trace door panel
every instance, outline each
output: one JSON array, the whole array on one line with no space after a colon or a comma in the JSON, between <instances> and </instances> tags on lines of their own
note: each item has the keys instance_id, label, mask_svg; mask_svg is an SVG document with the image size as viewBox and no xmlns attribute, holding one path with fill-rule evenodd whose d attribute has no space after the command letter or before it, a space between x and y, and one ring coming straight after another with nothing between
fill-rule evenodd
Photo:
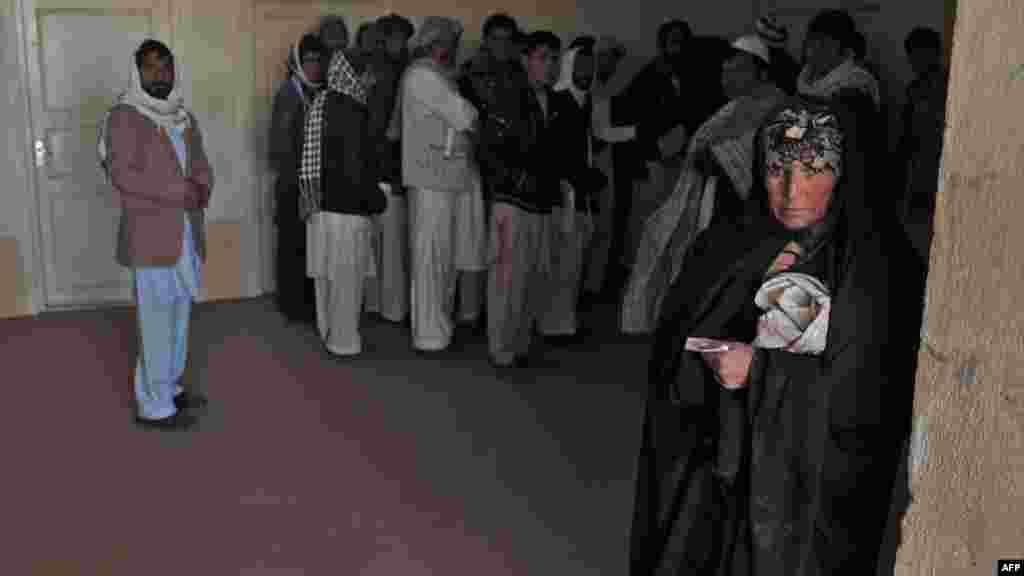
<instances>
[{"instance_id":1,"label":"door panel","mask_svg":"<svg viewBox=\"0 0 1024 576\"><path fill-rule=\"evenodd\" d=\"M146 37L159 36L161 21L168 19L162 1L144 2L122 0L118 1L27 0L23 3L29 38L28 54L31 105L44 262L47 308L132 302L130 272L116 264L114 257L120 211L99 169L97 158L97 131L100 120L117 95L129 85L133 51Z\"/></svg>"},{"instance_id":2,"label":"door panel","mask_svg":"<svg viewBox=\"0 0 1024 576\"><path fill-rule=\"evenodd\" d=\"M269 168L269 134L274 95L288 76L286 63L291 45L298 42L304 33L315 32L322 10L318 3L259 2L256 6L255 19L256 104L255 113L257 118L254 150L259 156L257 161L261 204L261 218L260 227L264 258L264 287L268 292L276 290L276 251L277 231L274 221L276 202L274 195L274 175Z\"/></svg>"}]
</instances>

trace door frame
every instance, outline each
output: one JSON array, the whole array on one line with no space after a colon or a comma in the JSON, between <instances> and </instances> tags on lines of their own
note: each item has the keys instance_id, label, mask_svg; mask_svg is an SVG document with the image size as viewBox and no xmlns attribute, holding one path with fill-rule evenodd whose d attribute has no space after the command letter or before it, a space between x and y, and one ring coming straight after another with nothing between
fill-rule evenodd
<instances>
[{"instance_id":1,"label":"door frame","mask_svg":"<svg viewBox=\"0 0 1024 576\"><path fill-rule=\"evenodd\" d=\"M25 0L13 0L17 41L18 79L21 85L21 108L24 122L22 126L22 143L20 147L22 161L27 168L25 196L30 199L26 213L30 231L26 238L30 245L31 259L31 270L24 271L32 275L32 293L31 312L34 316L49 310L46 297L47 282L52 281L48 273L42 248L43 244L39 185L38 180L39 176L30 144L34 139L35 120L30 100L32 93L29 70L29 37L33 28L29 19L34 19L34 14L30 14Z\"/></svg>"}]
</instances>

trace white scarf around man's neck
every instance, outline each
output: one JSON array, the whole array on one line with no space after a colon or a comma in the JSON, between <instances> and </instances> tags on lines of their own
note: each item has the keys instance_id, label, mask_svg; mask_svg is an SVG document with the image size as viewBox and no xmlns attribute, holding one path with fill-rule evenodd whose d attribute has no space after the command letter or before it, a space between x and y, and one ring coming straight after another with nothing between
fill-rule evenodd
<instances>
[{"instance_id":1,"label":"white scarf around man's neck","mask_svg":"<svg viewBox=\"0 0 1024 576\"><path fill-rule=\"evenodd\" d=\"M131 69L131 87L118 98L118 103L132 106L159 126L168 129L182 129L188 126L190 121L189 113L184 104L184 97L181 92L180 68L175 64L176 72L174 86L166 100L160 100L149 95L143 88L141 74L133 59Z\"/></svg>"},{"instance_id":2,"label":"white scarf around man's neck","mask_svg":"<svg viewBox=\"0 0 1024 576\"><path fill-rule=\"evenodd\" d=\"M133 55L130 64L130 86L116 98L113 106L106 111L98 126L98 140L97 149L101 171L108 182L110 181L110 171L109 160L110 144L108 136L109 118L113 109L121 105L131 106L155 123L160 128L170 130L183 130L191 125L191 114L184 105L184 98L181 92L180 67L175 66L176 70L174 86L166 100L155 99L143 90L141 75Z\"/></svg>"}]
</instances>

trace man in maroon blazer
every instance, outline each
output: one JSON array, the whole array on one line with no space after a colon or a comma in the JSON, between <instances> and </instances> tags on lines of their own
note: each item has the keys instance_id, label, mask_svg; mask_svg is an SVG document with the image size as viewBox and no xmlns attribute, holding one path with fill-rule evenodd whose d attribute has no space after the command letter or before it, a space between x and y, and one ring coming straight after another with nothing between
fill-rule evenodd
<instances>
[{"instance_id":1,"label":"man in maroon blazer","mask_svg":"<svg viewBox=\"0 0 1024 576\"><path fill-rule=\"evenodd\" d=\"M195 119L185 107L176 79L173 55L165 45L155 40L146 40L135 53L131 87L121 95L102 123L99 150L102 165L122 210L115 258L122 265L132 269L140 340L134 387L138 410L136 420L142 427L171 430L188 428L197 421L189 412L205 406L206 398L185 391L180 383L186 363L188 326L192 298L198 294L205 252L204 213L211 195L213 176Z\"/></svg>"}]
</instances>

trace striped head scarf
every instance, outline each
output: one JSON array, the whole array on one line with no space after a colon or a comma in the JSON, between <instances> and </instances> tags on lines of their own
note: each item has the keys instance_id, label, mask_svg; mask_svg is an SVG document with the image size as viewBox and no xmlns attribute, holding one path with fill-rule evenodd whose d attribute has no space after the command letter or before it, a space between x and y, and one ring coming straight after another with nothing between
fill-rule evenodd
<instances>
[{"instance_id":1,"label":"striped head scarf","mask_svg":"<svg viewBox=\"0 0 1024 576\"><path fill-rule=\"evenodd\" d=\"M307 112L305 121L304 138L299 175L300 182L299 215L304 220L314 213L320 211L322 164L322 139L323 127L326 117L324 111L327 95L331 92L349 96L364 106L367 104L367 88L350 63L343 50L337 50L332 57L328 73L327 89L319 93Z\"/></svg>"}]
</instances>

